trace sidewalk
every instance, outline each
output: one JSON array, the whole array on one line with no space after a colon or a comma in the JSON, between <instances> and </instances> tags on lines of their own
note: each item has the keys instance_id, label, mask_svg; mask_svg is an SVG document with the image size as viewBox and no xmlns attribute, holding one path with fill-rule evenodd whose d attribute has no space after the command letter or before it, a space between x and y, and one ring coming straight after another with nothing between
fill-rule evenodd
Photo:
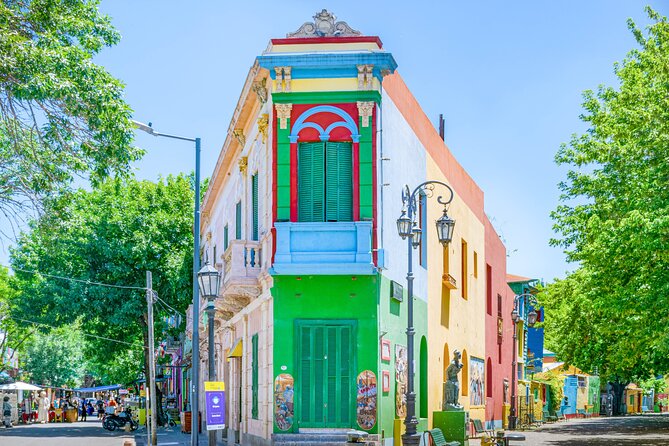
<instances>
[{"instance_id":1,"label":"sidewalk","mask_svg":"<svg viewBox=\"0 0 669 446\"><path fill-rule=\"evenodd\" d=\"M158 446L190 446L191 442L191 435L182 433L179 426L172 428L158 428L157 433ZM137 446L147 446L147 434L145 428L140 428L135 433L135 441ZM208 446L208 432L203 430L201 434L199 434L199 446ZM224 446L228 444L220 439L220 433L219 431L218 436L217 446Z\"/></svg>"}]
</instances>

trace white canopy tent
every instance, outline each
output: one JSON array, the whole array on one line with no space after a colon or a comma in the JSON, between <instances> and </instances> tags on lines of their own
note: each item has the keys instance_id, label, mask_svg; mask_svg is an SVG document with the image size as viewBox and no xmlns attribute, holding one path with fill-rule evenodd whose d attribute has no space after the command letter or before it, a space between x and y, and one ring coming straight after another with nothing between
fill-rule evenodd
<instances>
[{"instance_id":1,"label":"white canopy tent","mask_svg":"<svg viewBox=\"0 0 669 446\"><path fill-rule=\"evenodd\" d=\"M18 381L13 383L8 384L0 385L0 391L11 391L20 390L33 391L40 390L43 388L38 386L23 382Z\"/></svg>"}]
</instances>

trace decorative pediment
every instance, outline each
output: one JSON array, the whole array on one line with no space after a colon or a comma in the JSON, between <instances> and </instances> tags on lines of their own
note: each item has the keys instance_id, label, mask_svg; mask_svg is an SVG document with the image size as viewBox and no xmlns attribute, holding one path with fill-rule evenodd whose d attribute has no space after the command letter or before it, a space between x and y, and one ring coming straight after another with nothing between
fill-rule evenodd
<instances>
[{"instance_id":1,"label":"decorative pediment","mask_svg":"<svg viewBox=\"0 0 669 446\"><path fill-rule=\"evenodd\" d=\"M361 32L353 29L345 22L341 21L336 22L336 16L325 9L313 16L314 22L306 22L295 32L287 34L287 38L306 38L360 36Z\"/></svg>"}]
</instances>

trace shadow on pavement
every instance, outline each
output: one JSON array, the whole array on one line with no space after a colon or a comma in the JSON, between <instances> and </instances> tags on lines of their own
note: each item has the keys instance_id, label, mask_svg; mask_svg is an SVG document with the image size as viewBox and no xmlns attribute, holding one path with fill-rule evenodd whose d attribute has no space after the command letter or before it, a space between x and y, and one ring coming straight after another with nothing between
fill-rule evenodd
<instances>
[{"instance_id":1,"label":"shadow on pavement","mask_svg":"<svg viewBox=\"0 0 669 446\"><path fill-rule=\"evenodd\" d=\"M115 437L132 436L132 433L125 432L124 430L119 430L112 432L103 429L99 420L73 423L59 423L41 424L21 425L10 428L0 428L0 438L5 437L47 438L60 437L95 437L106 438Z\"/></svg>"},{"instance_id":2,"label":"shadow on pavement","mask_svg":"<svg viewBox=\"0 0 669 446\"><path fill-rule=\"evenodd\" d=\"M536 432L551 433L556 433L579 436L614 435L618 434L627 436L662 435L669 434L669 417L661 416L629 416L627 417L600 418L589 421L570 421L548 425L536 430Z\"/></svg>"}]
</instances>

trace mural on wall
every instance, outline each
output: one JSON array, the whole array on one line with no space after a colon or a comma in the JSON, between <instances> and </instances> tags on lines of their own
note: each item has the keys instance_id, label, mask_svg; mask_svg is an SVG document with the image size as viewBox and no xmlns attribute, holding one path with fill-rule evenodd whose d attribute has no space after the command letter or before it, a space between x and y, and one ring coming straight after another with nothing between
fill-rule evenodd
<instances>
[{"instance_id":1,"label":"mural on wall","mask_svg":"<svg viewBox=\"0 0 669 446\"><path fill-rule=\"evenodd\" d=\"M280 430L288 430L292 427L294 416L294 378L289 374L280 374L275 378L274 389L275 423Z\"/></svg>"},{"instance_id":2,"label":"mural on wall","mask_svg":"<svg viewBox=\"0 0 669 446\"><path fill-rule=\"evenodd\" d=\"M485 405L485 364L483 359L471 357L470 362L470 404L473 405Z\"/></svg>"},{"instance_id":3,"label":"mural on wall","mask_svg":"<svg viewBox=\"0 0 669 446\"><path fill-rule=\"evenodd\" d=\"M406 388L408 380L408 369L407 352L406 347L399 345L395 345L395 356L396 396L396 416L403 419L406 415Z\"/></svg>"},{"instance_id":4,"label":"mural on wall","mask_svg":"<svg viewBox=\"0 0 669 446\"><path fill-rule=\"evenodd\" d=\"M376 424L377 406L377 382L375 374L370 370L365 370L358 375L357 380L357 422L360 427L365 430L370 430Z\"/></svg>"}]
</instances>

